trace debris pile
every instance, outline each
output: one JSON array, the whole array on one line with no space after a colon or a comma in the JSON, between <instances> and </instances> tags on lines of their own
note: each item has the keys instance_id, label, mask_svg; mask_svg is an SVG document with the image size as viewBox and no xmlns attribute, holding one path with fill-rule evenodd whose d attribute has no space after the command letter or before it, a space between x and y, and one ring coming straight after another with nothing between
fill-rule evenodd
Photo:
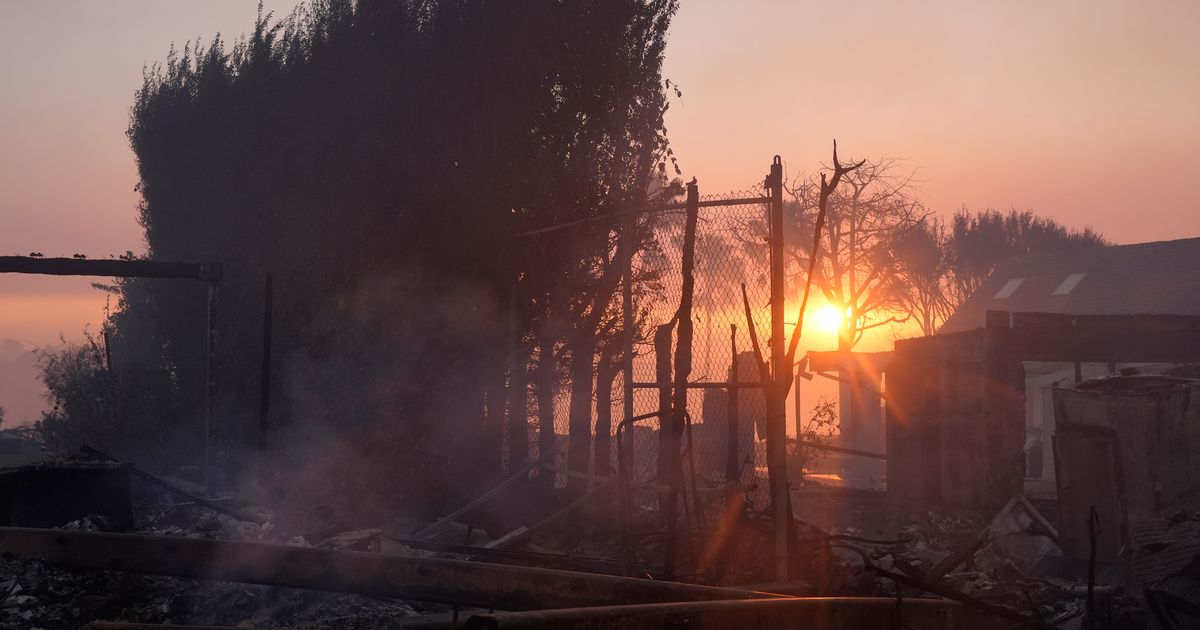
<instances>
[{"instance_id":1,"label":"debris pile","mask_svg":"<svg viewBox=\"0 0 1200 630\"><path fill-rule=\"evenodd\" d=\"M446 609L438 606L429 607L344 594L223 582L209 582L117 572L76 572L55 568L35 560L16 559L0 561L0 574L7 576L0 584L0 592L5 593L0 628L50 629L81 627L91 620L110 619L157 624L163 623L255 627L345 628L371 630L395 627L400 618Z\"/></svg>"}]
</instances>

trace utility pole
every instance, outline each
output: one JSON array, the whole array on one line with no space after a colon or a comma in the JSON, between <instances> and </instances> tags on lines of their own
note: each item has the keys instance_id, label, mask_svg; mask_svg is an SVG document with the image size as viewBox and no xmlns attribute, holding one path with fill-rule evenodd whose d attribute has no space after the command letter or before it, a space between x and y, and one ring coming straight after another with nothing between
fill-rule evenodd
<instances>
[{"instance_id":1,"label":"utility pole","mask_svg":"<svg viewBox=\"0 0 1200 630\"><path fill-rule=\"evenodd\" d=\"M771 378L767 386L767 461L771 485L774 531L775 576L777 581L787 581L789 577L789 535L792 519L788 485L786 451L786 393L792 369L786 358L784 325L785 307L784 277L783 194L783 178L781 158L775 155L765 182L770 196L770 280L771 306Z\"/></svg>"}]
</instances>

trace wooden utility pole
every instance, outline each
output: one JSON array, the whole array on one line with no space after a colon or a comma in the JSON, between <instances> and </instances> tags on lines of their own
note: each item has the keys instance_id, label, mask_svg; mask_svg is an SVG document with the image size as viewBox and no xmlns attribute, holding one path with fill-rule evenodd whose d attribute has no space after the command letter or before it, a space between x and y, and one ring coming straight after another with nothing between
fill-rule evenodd
<instances>
[{"instance_id":1,"label":"wooden utility pole","mask_svg":"<svg viewBox=\"0 0 1200 630\"><path fill-rule=\"evenodd\" d=\"M784 271L783 200L783 178L781 158L776 156L771 165L766 181L770 199L770 282L771 304L771 379L767 387L767 461L771 488L774 534L775 580L783 581L789 580L789 538L791 511L786 463L786 397L791 371L785 348L784 318L785 312Z\"/></svg>"}]
</instances>

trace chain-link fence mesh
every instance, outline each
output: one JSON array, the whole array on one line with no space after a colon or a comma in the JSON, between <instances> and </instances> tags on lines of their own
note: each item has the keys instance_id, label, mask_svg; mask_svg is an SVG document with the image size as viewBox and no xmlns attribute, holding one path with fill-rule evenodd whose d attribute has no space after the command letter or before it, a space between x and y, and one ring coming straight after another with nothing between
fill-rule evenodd
<instances>
[{"instance_id":1,"label":"chain-link fence mesh","mask_svg":"<svg viewBox=\"0 0 1200 630\"><path fill-rule=\"evenodd\" d=\"M767 403L762 388L717 386L729 382L754 383L762 381L754 356L742 296L744 286L759 342L766 353L770 322L768 241L765 229L769 204L735 201L766 197L766 191L761 188L702 198L697 221L694 275L692 365L687 403L690 426L684 435L685 475L695 471L695 486L701 490L722 485L733 470L754 503L766 503L764 429ZM682 294L682 251L686 213L682 210L655 217L655 245L638 254L633 261L635 310L649 332L635 342L633 417L660 409L660 391L649 385L658 383L653 330L675 318ZM628 427L623 438L624 467L631 482L645 484L658 482L659 420L656 416ZM625 416L621 392L615 392L614 418ZM654 501L652 493L640 493L642 502ZM672 368L675 349L673 335L670 353ZM709 205L724 200L729 204Z\"/></svg>"}]
</instances>

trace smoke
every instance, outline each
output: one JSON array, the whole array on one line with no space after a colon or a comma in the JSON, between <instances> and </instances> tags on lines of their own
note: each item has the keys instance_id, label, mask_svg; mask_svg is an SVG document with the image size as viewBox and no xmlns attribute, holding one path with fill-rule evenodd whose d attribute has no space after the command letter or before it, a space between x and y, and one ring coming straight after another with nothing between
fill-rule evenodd
<instances>
[{"instance_id":1,"label":"smoke","mask_svg":"<svg viewBox=\"0 0 1200 630\"><path fill-rule=\"evenodd\" d=\"M251 489L260 501L326 519L329 527L346 529L396 513L397 506L417 513L435 513L479 483L481 436L486 360L503 341L504 315L489 290L477 284L434 278L415 268L368 278L349 291L329 298L309 324L307 336L281 359L282 410L272 428Z\"/></svg>"}]
</instances>

